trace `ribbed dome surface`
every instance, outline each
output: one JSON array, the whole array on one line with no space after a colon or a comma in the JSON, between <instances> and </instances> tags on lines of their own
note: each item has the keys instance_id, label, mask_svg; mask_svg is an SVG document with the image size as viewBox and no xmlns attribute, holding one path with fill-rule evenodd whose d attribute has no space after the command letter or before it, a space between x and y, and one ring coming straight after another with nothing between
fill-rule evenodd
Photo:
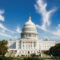
<instances>
[{"instance_id":1,"label":"ribbed dome surface","mask_svg":"<svg viewBox=\"0 0 60 60\"><path fill-rule=\"evenodd\" d=\"M28 21L25 23L23 28L22 32L29 33L37 33L37 30L35 24L31 21L31 17L29 17Z\"/></svg>"},{"instance_id":2,"label":"ribbed dome surface","mask_svg":"<svg viewBox=\"0 0 60 60\"><path fill-rule=\"evenodd\" d=\"M28 34L32 34L37 35L38 34L37 31L35 24L31 21L31 17L29 16L28 20L24 25L23 29L22 30L22 34L24 35Z\"/></svg>"}]
</instances>

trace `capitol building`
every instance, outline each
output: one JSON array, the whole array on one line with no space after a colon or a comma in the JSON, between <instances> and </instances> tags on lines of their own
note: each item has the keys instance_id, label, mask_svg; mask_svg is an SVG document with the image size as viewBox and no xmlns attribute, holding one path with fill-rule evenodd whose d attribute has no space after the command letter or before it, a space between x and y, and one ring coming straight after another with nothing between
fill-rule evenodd
<instances>
[{"instance_id":1,"label":"capitol building","mask_svg":"<svg viewBox=\"0 0 60 60\"><path fill-rule=\"evenodd\" d=\"M57 43L55 41L45 40L39 39L38 37L38 33L36 27L36 25L32 22L31 17L30 15L28 18L28 20L24 25L22 29L21 36L21 38L16 40L9 40L8 43L8 53L7 51L6 56L16 57L19 56L31 56L29 55L34 54L39 55L39 53L42 57L42 51L45 51L51 49L49 48L53 46Z\"/></svg>"}]
</instances>

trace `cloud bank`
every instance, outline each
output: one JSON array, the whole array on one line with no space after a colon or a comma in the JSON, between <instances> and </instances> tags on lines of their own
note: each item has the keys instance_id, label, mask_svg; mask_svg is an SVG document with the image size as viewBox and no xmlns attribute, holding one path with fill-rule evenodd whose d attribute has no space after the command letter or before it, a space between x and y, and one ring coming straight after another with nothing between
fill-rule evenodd
<instances>
[{"instance_id":1,"label":"cloud bank","mask_svg":"<svg viewBox=\"0 0 60 60\"><path fill-rule=\"evenodd\" d=\"M41 15L42 15L42 25L41 26L37 25L36 26L41 29L45 31L47 31L47 27L49 27L51 23L50 19L52 14L52 13L56 11L56 9L52 9L48 11L47 12L46 6L47 8L47 3L46 3L42 0L37 0L36 5L35 3L35 8L37 12Z\"/></svg>"},{"instance_id":2,"label":"cloud bank","mask_svg":"<svg viewBox=\"0 0 60 60\"><path fill-rule=\"evenodd\" d=\"M19 27L18 26L15 30L17 31L13 31L9 29L6 27L5 26L3 23L4 20L5 22L5 17L2 15L6 12L4 10L0 10L0 21L3 21L1 22L0 23L0 36L6 37L10 39L14 39L18 38L16 34L21 33L21 31ZM13 37L13 35L14 35L14 36Z\"/></svg>"}]
</instances>

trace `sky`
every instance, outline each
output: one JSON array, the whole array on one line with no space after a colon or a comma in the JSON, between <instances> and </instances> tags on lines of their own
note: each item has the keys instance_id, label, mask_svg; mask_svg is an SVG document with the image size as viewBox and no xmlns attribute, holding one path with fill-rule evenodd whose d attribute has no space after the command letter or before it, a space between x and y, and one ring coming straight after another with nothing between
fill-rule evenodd
<instances>
[{"instance_id":1,"label":"sky","mask_svg":"<svg viewBox=\"0 0 60 60\"><path fill-rule=\"evenodd\" d=\"M51 40L60 41L60 0L0 0L0 40L6 39L7 40L13 39L14 40L21 37L21 34L20 36L23 27L25 23L28 19L28 14L30 13L32 21L36 24L36 26L39 36L39 38L44 40L44 39L48 38L47 39Z\"/></svg>"}]
</instances>

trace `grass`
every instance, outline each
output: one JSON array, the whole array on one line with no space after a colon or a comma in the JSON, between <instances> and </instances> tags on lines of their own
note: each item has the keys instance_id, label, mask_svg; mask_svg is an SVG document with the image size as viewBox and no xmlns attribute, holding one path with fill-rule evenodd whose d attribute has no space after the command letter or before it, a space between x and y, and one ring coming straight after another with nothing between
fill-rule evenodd
<instances>
[{"instance_id":1,"label":"grass","mask_svg":"<svg viewBox=\"0 0 60 60\"><path fill-rule=\"evenodd\" d=\"M0 60L60 60L60 58L46 58L34 57L19 57L15 58L11 57L6 57L0 56Z\"/></svg>"}]
</instances>

